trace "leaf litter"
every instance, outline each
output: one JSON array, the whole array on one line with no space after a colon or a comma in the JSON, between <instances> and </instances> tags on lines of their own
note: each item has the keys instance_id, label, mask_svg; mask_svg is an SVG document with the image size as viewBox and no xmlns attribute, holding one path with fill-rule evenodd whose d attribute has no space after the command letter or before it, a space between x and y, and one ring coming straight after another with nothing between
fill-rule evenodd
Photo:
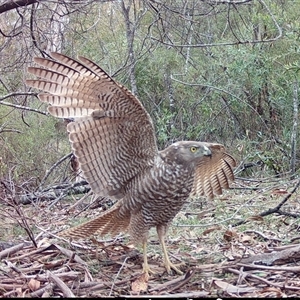
<instances>
[{"instance_id":1,"label":"leaf litter","mask_svg":"<svg viewBox=\"0 0 300 300\"><path fill-rule=\"evenodd\" d=\"M126 235L120 235L114 238L69 241L59 238L54 234L64 228L69 223L70 215L68 208L73 207L71 203L57 204L48 211L45 203L36 203L32 206L21 206L23 213L30 228L35 228L35 244L24 234L15 234L8 225L21 224L15 220L20 217L11 206L5 206L4 202L0 204L3 209L1 216L5 216L4 233L0 237L0 297L152 297L189 297L300 297L300 233L299 219L281 213L284 207L285 212L294 214L300 211L297 190L280 208L279 212L261 217L260 213L277 205L282 198L289 194L288 190L292 188L296 181L270 185L269 187L260 183L261 189L257 189L257 182L254 190L232 190L212 202L205 202L190 201L173 222L168 235L168 250L174 263L184 262L181 268L183 275L167 274L164 269L160 247L155 236L150 236L148 256L150 266L156 273L147 278L142 272L143 258L141 248L131 245ZM86 210L83 215L90 218L100 212ZM251 188L251 182L244 181L240 184Z\"/></svg>"}]
</instances>

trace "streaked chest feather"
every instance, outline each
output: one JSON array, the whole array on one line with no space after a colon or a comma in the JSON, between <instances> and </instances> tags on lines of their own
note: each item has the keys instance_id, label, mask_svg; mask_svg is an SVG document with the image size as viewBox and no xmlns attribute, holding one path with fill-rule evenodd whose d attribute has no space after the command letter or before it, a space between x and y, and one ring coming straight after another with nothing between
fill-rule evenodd
<instances>
[{"instance_id":1,"label":"streaked chest feather","mask_svg":"<svg viewBox=\"0 0 300 300\"><path fill-rule=\"evenodd\" d=\"M175 165L164 164L163 162L154 166L144 177L137 187L133 196L134 198L138 198L138 201L142 200L143 205L150 206L154 202L160 206L181 205L184 201L189 195L191 191L193 183L194 175L194 171L193 167L182 167L184 166L173 164Z\"/></svg>"}]
</instances>

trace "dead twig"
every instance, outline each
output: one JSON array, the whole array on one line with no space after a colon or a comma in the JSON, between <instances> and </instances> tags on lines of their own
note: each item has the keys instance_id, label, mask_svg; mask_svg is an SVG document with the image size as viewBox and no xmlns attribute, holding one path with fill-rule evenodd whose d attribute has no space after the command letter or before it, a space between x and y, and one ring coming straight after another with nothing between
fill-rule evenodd
<instances>
[{"instance_id":1,"label":"dead twig","mask_svg":"<svg viewBox=\"0 0 300 300\"><path fill-rule=\"evenodd\" d=\"M262 233L262 232L254 230L246 230L245 233L254 233L259 236L263 238L265 240L271 240L275 241L282 242L282 240L277 238L269 237Z\"/></svg>"},{"instance_id":2,"label":"dead twig","mask_svg":"<svg viewBox=\"0 0 300 300\"><path fill-rule=\"evenodd\" d=\"M270 286L272 286L283 289L288 289L300 291L300 287L296 286L290 286L285 284L275 283L277 282L272 282L259 276L239 270L228 268L227 270L235 274L239 275L244 278L248 278L247 277L255 279L264 283Z\"/></svg>"},{"instance_id":3,"label":"dead twig","mask_svg":"<svg viewBox=\"0 0 300 300\"><path fill-rule=\"evenodd\" d=\"M292 272L299 273L300 271L300 266L268 266L253 264L251 264L237 263L237 265L245 268L254 269L270 270L275 271L281 271Z\"/></svg>"},{"instance_id":4,"label":"dead twig","mask_svg":"<svg viewBox=\"0 0 300 300\"><path fill-rule=\"evenodd\" d=\"M52 273L48 270L47 273L48 278L60 288L62 292L64 297L73 298L75 298L75 296L68 286L57 276Z\"/></svg>"},{"instance_id":5,"label":"dead twig","mask_svg":"<svg viewBox=\"0 0 300 300\"><path fill-rule=\"evenodd\" d=\"M7 189L9 196L10 194L9 199L4 200L9 206L13 207L18 216L18 218L16 218L16 220L20 227L24 229L30 239L37 249L37 245L33 232L30 227L27 221L27 218L24 213L23 210L19 204L16 199L16 192L14 184L12 178L12 174L13 170L10 170L9 175L10 188L6 184L5 187L6 191Z\"/></svg>"},{"instance_id":6,"label":"dead twig","mask_svg":"<svg viewBox=\"0 0 300 300\"><path fill-rule=\"evenodd\" d=\"M208 292L204 291L198 291L200 292L194 291L196 292L187 292L172 294L153 295L152 294L144 295L126 295L123 297L128 298L149 298L147 299L156 298L199 298L206 297L210 294Z\"/></svg>"},{"instance_id":7,"label":"dead twig","mask_svg":"<svg viewBox=\"0 0 300 300\"><path fill-rule=\"evenodd\" d=\"M149 292L151 292L151 293L155 291L158 292L165 290L171 285L173 285L178 283L183 280L184 280L184 279L186 275L186 274L180 276L179 277L172 280L170 280L164 283L156 285L156 286L150 289L149 288Z\"/></svg>"},{"instance_id":8,"label":"dead twig","mask_svg":"<svg viewBox=\"0 0 300 300\"><path fill-rule=\"evenodd\" d=\"M49 115L49 113L47 112L40 111L40 110L24 106L11 103L3 101L4 99L12 97L21 96L37 96L37 93L29 92L25 92L23 93L12 93L8 94L3 97L0 97L0 105L2 105L12 107L17 109L30 111L44 115Z\"/></svg>"},{"instance_id":9,"label":"dead twig","mask_svg":"<svg viewBox=\"0 0 300 300\"><path fill-rule=\"evenodd\" d=\"M0 261L3 258L8 257L13 254L19 251L24 248L25 244L26 243L21 243L19 244L4 250L0 252Z\"/></svg>"},{"instance_id":10,"label":"dead twig","mask_svg":"<svg viewBox=\"0 0 300 300\"><path fill-rule=\"evenodd\" d=\"M281 208L296 191L298 188L300 184L300 180L299 180L291 192L287 194L281 202L275 207L267 210L259 214L258 216L262 217L275 213L277 213L290 216L293 217L299 217L300 215L293 214L281 211ZM249 220L242 220L232 225L234 227L244 224Z\"/></svg>"},{"instance_id":11,"label":"dead twig","mask_svg":"<svg viewBox=\"0 0 300 300\"><path fill-rule=\"evenodd\" d=\"M50 169L48 170L47 171L44 177L41 181L38 187L37 186L37 190L41 191L41 188L49 176L57 166L58 166L67 159L69 158L73 155L72 152L64 156L60 159L53 165L52 165Z\"/></svg>"},{"instance_id":12,"label":"dead twig","mask_svg":"<svg viewBox=\"0 0 300 300\"><path fill-rule=\"evenodd\" d=\"M129 257L127 256L124 260L120 268L119 268L118 272L115 277L112 284L109 294L110 297L113 290L115 283L120 273L124 267L126 263L126 262Z\"/></svg>"},{"instance_id":13,"label":"dead twig","mask_svg":"<svg viewBox=\"0 0 300 300\"><path fill-rule=\"evenodd\" d=\"M44 295L50 296L52 294L53 290L53 289L55 285L54 283L50 283L48 284L42 288L39 289L31 293L29 296L33 298L38 297L40 298L41 297Z\"/></svg>"},{"instance_id":14,"label":"dead twig","mask_svg":"<svg viewBox=\"0 0 300 300\"><path fill-rule=\"evenodd\" d=\"M167 290L168 293L172 292L180 288L185 285L191 280L194 275L196 271L195 269L191 269L189 270L188 270L186 274L184 276L183 280L179 282L179 283L172 287Z\"/></svg>"}]
</instances>

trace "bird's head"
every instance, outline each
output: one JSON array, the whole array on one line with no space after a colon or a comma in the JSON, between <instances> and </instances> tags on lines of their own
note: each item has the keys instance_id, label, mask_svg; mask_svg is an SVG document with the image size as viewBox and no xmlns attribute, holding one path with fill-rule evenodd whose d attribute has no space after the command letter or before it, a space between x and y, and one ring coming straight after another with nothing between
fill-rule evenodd
<instances>
[{"instance_id":1,"label":"bird's head","mask_svg":"<svg viewBox=\"0 0 300 300\"><path fill-rule=\"evenodd\" d=\"M180 141L175 143L174 143L161 152L161 156L163 160L168 161L175 162L178 164L183 164L187 162L190 163L195 162L195 163L201 158L204 156L211 156L212 154L211 150L205 145L205 143L194 141Z\"/></svg>"}]
</instances>

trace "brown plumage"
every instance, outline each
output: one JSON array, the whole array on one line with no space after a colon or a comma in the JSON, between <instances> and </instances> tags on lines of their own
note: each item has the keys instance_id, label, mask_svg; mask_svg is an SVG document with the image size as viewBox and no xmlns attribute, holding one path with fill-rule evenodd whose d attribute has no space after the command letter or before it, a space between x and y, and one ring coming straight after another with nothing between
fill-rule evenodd
<instances>
[{"instance_id":1,"label":"brown plumage","mask_svg":"<svg viewBox=\"0 0 300 300\"><path fill-rule=\"evenodd\" d=\"M75 122L69 123L67 127L73 151L79 162L81 171L95 194L118 200L114 206L94 219L78 226L64 231L60 235L78 238L84 238L94 234L104 235L128 231L134 243L142 243L144 248L144 272L149 272L146 248L149 228L156 227L163 251L165 265L168 272L172 269L181 273L169 260L164 241L168 226L190 195L205 195L210 198L222 193L222 188L228 188L229 184L234 178L232 169L235 165L235 160L226 152L223 145L193 141L181 141L173 144L162 151L158 151L152 120L138 99L127 89L112 79L109 75L93 62L81 56L77 61L61 54L51 53L53 60L42 58L35 58L35 62L42 67L29 67L28 71L40 78L33 80L27 80L27 85L47 92L39 94L39 99L52 105L48 109L53 116L64 118L75 118Z\"/></svg>"}]
</instances>

